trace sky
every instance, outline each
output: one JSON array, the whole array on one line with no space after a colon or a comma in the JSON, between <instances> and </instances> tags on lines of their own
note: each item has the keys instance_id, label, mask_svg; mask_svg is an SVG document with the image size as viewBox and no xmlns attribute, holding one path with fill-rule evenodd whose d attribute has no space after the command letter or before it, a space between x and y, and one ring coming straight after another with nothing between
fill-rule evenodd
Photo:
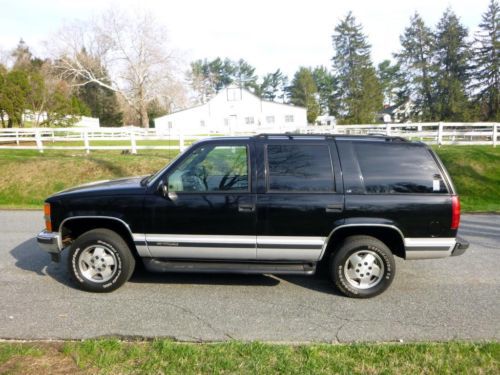
<instances>
[{"instance_id":1,"label":"sky","mask_svg":"<svg viewBox=\"0 0 500 375\"><path fill-rule=\"evenodd\" d=\"M24 39L37 56L43 56L45 52L44 42L50 43L50 39L64 22L89 18L111 7L125 8L132 11L143 8L152 12L160 23L166 27L168 41L177 52L182 66L188 67L190 61L200 58L228 57L234 59L243 58L256 67L259 75L274 71L279 68L290 76L301 66L331 65L331 59L334 53L331 38L336 24L351 10L367 36L372 48L372 59L376 64L391 57L399 48L399 36L409 24L410 16L417 10L428 25L435 26L447 7L451 7L471 33L475 31L490 0L381 0L377 1L363 0L340 1L336 0L245 0L175 0L126 0L116 1L94 0L0 0L0 50L6 51L15 47L20 38Z\"/></svg>"}]
</instances>

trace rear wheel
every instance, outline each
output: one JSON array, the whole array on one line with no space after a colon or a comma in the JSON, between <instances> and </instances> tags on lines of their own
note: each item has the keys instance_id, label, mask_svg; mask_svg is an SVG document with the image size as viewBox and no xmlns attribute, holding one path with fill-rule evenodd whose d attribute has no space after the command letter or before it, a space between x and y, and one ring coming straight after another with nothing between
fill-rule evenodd
<instances>
[{"instance_id":1,"label":"rear wheel","mask_svg":"<svg viewBox=\"0 0 500 375\"><path fill-rule=\"evenodd\" d=\"M336 252L332 254L330 265L330 274L333 281L339 290L347 296L358 298L367 298L375 296L386 290L392 282L395 272L395 263L393 255L389 248L382 241L370 236L352 236L345 239L342 244Z\"/></svg>"},{"instance_id":2,"label":"rear wheel","mask_svg":"<svg viewBox=\"0 0 500 375\"><path fill-rule=\"evenodd\" d=\"M135 267L135 260L126 242L116 233L107 229L94 229L83 234L75 240L71 247L68 260L69 264L69 269L72 275L79 287L85 290L95 292L109 292L116 289L125 283L129 279L133 272Z\"/></svg>"}]
</instances>

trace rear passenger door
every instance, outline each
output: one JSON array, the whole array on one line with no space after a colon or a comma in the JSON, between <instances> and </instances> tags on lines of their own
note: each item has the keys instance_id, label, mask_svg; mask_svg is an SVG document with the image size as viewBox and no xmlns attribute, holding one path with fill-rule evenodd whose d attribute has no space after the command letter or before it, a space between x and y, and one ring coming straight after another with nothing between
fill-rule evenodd
<instances>
[{"instance_id":1,"label":"rear passenger door","mask_svg":"<svg viewBox=\"0 0 500 375\"><path fill-rule=\"evenodd\" d=\"M314 261L319 259L325 241L336 222L342 221L344 204L338 157L335 144L324 140L308 140L268 139L257 143L258 166L257 209L257 260Z\"/></svg>"}]
</instances>

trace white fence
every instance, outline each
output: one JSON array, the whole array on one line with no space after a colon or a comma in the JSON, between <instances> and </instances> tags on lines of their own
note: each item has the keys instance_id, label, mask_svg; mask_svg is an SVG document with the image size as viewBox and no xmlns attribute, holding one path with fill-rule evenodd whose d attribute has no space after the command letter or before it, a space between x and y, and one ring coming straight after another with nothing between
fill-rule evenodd
<instances>
[{"instance_id":1,"label":"white fence","mask_svg":"<svg viewBox=\"0 0 500 375\"><path fill-rule=\"evenodd\" d=\"M500 123L454 123L436 122L434 123L415 123L393 124L353 125L334 125L325 131L336 134L359 135L364 135L371 134L375 135L396 136L402 137L414 140L420 140L426 143L441 145L491 145L495 148L498 143L499 131ZM320 132L321 126L318 126L313 129L306 129L305 133L316 132Z\"/></svg>"},{"instance_id":2,"label":"white fence","mask_svg":"<svg viewBox=\"0 0 500 375\"><path fill-rule=\"evenodd\" d=\"M183 150L187 143L207 136L186 136L182 134L170 134L161 132L154 129L145 129L134 127L122 127L118 128L16 128L0 129L0 149L31 149L40 151L49 150L84 150L88 153L92 150L128 150L134 154L139 150L150 149L162 150L175 149ZM378 135L399 136L432 144L445 145L491 145L495 148L498 142L500 123L415 123L411 124L351 125L319 126L307 126L296 131L303 134L316 133L322 133L356 135L365 135L369 134ZM153 145L138 144L137 141L172 141L165 145ZM120 145L113 145L91 144L96 141L120 142ZM64 142L72 142L73 144L60 145Z\"/></svg>"}]
</instances>

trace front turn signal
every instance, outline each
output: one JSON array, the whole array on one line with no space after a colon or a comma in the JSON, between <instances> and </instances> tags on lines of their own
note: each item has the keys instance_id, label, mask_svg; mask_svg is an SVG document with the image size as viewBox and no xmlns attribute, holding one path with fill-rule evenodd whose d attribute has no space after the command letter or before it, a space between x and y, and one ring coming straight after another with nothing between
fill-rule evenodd
<instances>
[{"instance_id":1,"label":"front turn signal","mask_svg":"<svg viewBox=\"0 0 500 375\"><path fill-rule=\"evenodd\" d=\"M52 232L51 213L51 208L50 203L45 203L44 206L44 213L45 227L46 231L51 232Z\"/></svg>"}]
</instances>

